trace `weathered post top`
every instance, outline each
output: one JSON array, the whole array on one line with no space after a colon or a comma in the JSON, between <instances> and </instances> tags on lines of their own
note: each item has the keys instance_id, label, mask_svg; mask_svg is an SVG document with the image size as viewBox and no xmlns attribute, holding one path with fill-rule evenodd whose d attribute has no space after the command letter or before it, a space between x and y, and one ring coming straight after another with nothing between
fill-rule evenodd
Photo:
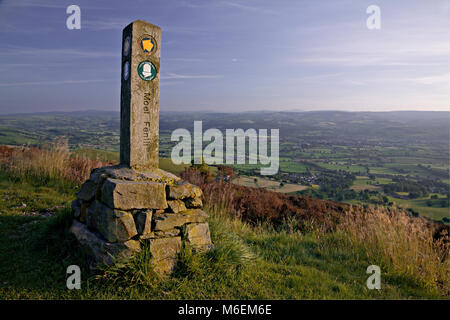
<instances>
[{"instance_id":1,"label":"weathered post top","mask_svg":"<svg viewBox=\"0 0 450 320\"><path fill-rule=\"evenodd\" d=\"M120 163L125 164L133 168L141 168L158 167L159 119L159 81L161 37L161 28L142 20L136 20L123 29L122 48L121 100L120 145Z\"/></svg>"}]
</instances>

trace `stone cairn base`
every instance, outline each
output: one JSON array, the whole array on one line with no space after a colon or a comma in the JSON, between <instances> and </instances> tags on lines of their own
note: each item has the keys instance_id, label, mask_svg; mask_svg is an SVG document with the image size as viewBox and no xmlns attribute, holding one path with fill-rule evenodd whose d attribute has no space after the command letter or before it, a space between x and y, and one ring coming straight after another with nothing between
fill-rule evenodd
<instances>
[{"instance_id":1,"label":"stone cairn base","mask_svg":"<svg viewBox=\"0 0 450 320\"><path fill-rule=\"evenodd\" d=\"M209 226L206 220L208 216L202 209L202 192L200 188L184 181L172 174L157 168L146 169L137 171L122 165L94 169L91 173L90 177L82 186L72 204L75 219L71 227L71 231L89 256L93 258L91 263L94 268L99 264L111 265L116 258L126 258L141 250L141 245L147 242L151 255L151 262L155 271L161 275L166 275L172 272L177 260L177 255L183 246L190 245L196 251L211 250L213 246L210 237Z\"/></svg>"}]
</instances>

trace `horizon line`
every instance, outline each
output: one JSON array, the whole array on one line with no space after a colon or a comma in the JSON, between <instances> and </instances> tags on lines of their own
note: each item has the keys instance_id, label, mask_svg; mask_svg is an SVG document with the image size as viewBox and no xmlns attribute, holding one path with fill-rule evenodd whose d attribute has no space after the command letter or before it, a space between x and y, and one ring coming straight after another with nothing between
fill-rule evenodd
<instances>
[{"instance_id":1,"label":"horizon line","mask_svg":"<svg viewBox=\"0 0 450 320\"><path fill-rule=\"evenodd\" d=\"M184 111L178 110L159 110L159 113L217 113L228 114L237 113L235 114L244 113L250 113L263 112L278 113L283 112L290 113L288 112L297 113L322 112L336 112L359 113L379 113L402 112L443 112L450 113L450 110L419 110L415 109L399 110L374 111L360 110L352 110L332 109L310 110L291 109L287 110L276 110L260 109L258 110L234 111L229 111L225 112L212 110L188 110ZM47 114L56 113L99 112L103 112L120 113L120 110L91 109L84 109L82 110L64 111L60 110L35 112L31 111L8 113L0 113L0 116L22 115L27 114Z\"/></svg>"}]
</instances>

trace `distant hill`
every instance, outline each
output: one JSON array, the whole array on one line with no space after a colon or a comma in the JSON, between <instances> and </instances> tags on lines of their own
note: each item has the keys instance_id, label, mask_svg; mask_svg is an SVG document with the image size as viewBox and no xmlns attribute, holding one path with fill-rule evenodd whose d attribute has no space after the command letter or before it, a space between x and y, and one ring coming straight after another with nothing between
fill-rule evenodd
<instances>
[{"instance_id":1,"label":"distant hill","mask_svg":"<svg viewBox=\"0 0 450 320\"><path fill-rule=\"evenodd\" d=\"M449 166L449 136L450 112L421 111L368 112L320 111L298 112L254 112L230 113L208 112L160 112L159 154L161 158L170 158L172 149L176 142L171 141L171 133L178 128L193 129L194 121L202 120L203 131L215 127L225 134L225 129L280 129L280 160L279 171L269 179L271 185L283 185L290 193L354 204L371 204L391 206L395 203L409 209L415 214L429 217L437 221L448 222L449 188L450 181ZM54 112L8 115L0 116L0 145L42 145L54 140L66 140L72 151L92 153L101 159L110 160L117 158L120 139L120 113L113 111L88 110L73 112ZM250 182L259 176L261 165L234 165L235 172L240 175L247 176Z\"/></svg>"},{"instance_id":2,"label":"distant hill","mask_svg":"<svg viewBox=\"0 0 450 320\"><path fill-rule=\"evenodd\" d=\"M320 111L300 112L264 112L223 113L199 112L160 112L160 129L161 135L170 133L177 128L183 128L192 129L194 121L203 120L203 130L210 128L216 128L223 130L229 128L263 128L267 129L276 128L280 129L280 138L286 141L291 140L309 140L316 141L325 140L329 143L354 141L360 144L376 140L388 141L397 144L404 144L413 141L425 144L437 143L448 149L448 139L450 112L420 111L370 112ZM119 143L120 113L113 111L88 110L73 112L53 112L21 114L0 115L0 144L21 144L28 143L32 144L41 143L62 136L68 138L70 145L76 147L80 146L91 147L97 145L106 150L117 151Z\"/></svg>"}]
</instances>

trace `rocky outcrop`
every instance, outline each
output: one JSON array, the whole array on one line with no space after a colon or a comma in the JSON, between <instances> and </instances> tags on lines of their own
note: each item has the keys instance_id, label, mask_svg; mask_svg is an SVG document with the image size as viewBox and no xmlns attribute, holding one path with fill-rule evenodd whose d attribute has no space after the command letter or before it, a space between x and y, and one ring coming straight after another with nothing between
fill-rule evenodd
<instances>
[{"instance_id":1,"label":"rocky outcrop","mask_svg":"<svg viewBox=\"0 0 450 320\"><path fill-rule=\"evenodd\" d=\"M178 253L180 251L182 243L181 241L181 237L169 237L150 239L149 242L149 246L150 252L152 256L152 264L155 272L159 274L166 274L171 271L175 267Z\"/></svg>"},{"instance_id":2,"label":"rocky outcrop","mask_svg":"<svg viewBox=\"0 0 450 320\"><path fill-rule=\"evenodd\" d=\"M192 223L184 226L183 231L184 238L185 242L192 246L195 250L202 251L208 250L212 248L212 244L210 236L209 226L208 223Z\"/></svg>"},{"instance_id":3,"label":"rocky outcrop","mask_svg":"<svg viewBox=\"0 0 450 320\"><path fill-rule=\"evenodd\" d=\"M179 177L159 169L133 170L125 166L119 165L108 167L99 168L92 171L90 177L82 186L72 204L75 219L72 226L71 231L89 256L98 264L112 264L116 258L127 258L140 251L142 245L146 244L152 256L151 263L155 271L161 275L167 275L172 271L176 263L178 254L183 246L192 246L194 250L208 250L213 248L209 232L209 227L207 222L208 215L201 209L202 203L202 192L200 188L181 180Z\"/></svg>"},{"instance_id":4,"label":"rocky outcrop","mask_svg":"<svg viewBox=\"0 0 450 320\"><path fill-rule=\"evenodd\" d=\"M176 214L170 213L163 213L154 215L154 229L152 230L159 231L165 231L181 226L191 223L205 222L208 216L205 212L199 209L192 209L183 211Z\"/></svg>"},{"instance_id":5,"label":"rocky outcrop","mask_svg":"<svg viewBox=\"0 0 450 320\"><path fill-rule=\"evenodd\" d=\"M166 199L165 184L151 181L129 181L107 178L103 184L101 192L101 198L103 202L112 208L115 208L123 210L142 209L146 209L150 208L157 209L165 209L168 207Z\"/></svg>"},{"instance_id":6,"label":"rocky outcrop","mask_svg":"<svg viewBox=\"0 0 450 320\"><path fill-rule=\"evenodd\" d=\"M98 234L95 231L89 230L87 226L75 220L70 229L86 252L88 254L98 263L109 265L113 263L113 257L118 258L125 258L130 257L135 253L140 251L141 249L139 241L131 240L119 243L109 243Z\"/></svg>"}]
</instances>

